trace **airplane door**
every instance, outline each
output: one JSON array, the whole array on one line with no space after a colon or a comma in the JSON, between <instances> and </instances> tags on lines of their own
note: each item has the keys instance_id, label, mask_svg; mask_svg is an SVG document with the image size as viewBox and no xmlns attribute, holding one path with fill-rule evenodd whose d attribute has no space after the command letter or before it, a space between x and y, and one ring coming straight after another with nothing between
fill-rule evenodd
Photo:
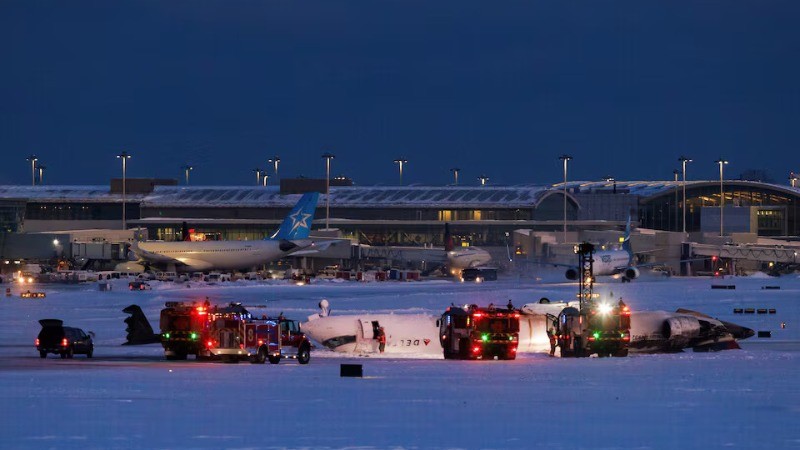
<instances>
[{"instance_id":1,"label":"airplane door","mask_svg":"<svg viewBox=\"0 0 800 450\"><path fill-rule=\"evenodd\" d=\"M371 321L367 320L360 319L359 321L361 330L362 339L366 339L369 340L374 339L374 330L373 325Z\"/></svg>"}]
</instances>

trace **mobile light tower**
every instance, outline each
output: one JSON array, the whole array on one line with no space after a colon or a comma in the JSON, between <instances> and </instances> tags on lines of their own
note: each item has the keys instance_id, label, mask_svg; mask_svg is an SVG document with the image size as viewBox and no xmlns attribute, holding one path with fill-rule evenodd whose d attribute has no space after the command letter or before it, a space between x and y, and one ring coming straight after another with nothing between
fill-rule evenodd
<instances>
[{"instance_id":1,"label":"mobile light tower","mask_svg":"<svg viewBox=\"0 0 800 450\"><path fill-rule=\"evenodd\" d=\"M559 157L559 160L563 161L564 186L563 213L563 241L566 242L567 224L567 176L568 162L574 158L566 154Z\"/></svg>"},{"instance_id":2,"label":"mobile light tower","mask_svg":"<svg viewBox=\"0 0 800 450\"><path fill-rule=\"evenodd\" d=\"M454 175L454 185L458 186L458 175L460 171L460 169L458 168L451 168L450 170Z\"/></svg>"},{"instance_id":3,"label":"mobile light tower","mask_svg":"<svg viewBox=\"0 0 800 450\"><path fill-rule=\"evenodd\" d=\"M126 228L126 180L127 160L131 158L131 155L124 151L120 154L115 156L122 161L122 229L125 230Z\"/></svg>"},{"instance_id":4,"label":"mobile light tower","mask_svg":"<svg viewBox=\"0 0 800 450\"><path fill-rule=\"evenodd\" d=\"M280 157L276 155L271 158L266 162L273 164L274 170L274 174L276 181L278 178L278 172L279 162L281 161Z\"/></svg>"},{"instance_id":5,"label":"mobile light tower","mask_svg":"<svg viewBox=\"0 0 800 450\"><path fill-rule=\"evenodd\" d=\"M38 171L39 180L39 184L41 185L45 184L43 182L43 175L44 171L46 168L46 166L39 164L37 164L36 167Z\"/></svg>"},{"instance_id":6,"label":"mobile light tower","mask_svg":"<svg viewBox=\"0 0 800 450\"><path fill-rule=\"evenodd\" d=\"M32 186L35 186L35 181L36 181L35 177L36 171L36 163L38 159L36 155L30 155L26 160L30 162L31 166L32 182Z\"/></svg>"},{"instance_id":7,"label":"mobile light tower","mask_svg":"<svg viewBox=\"0 0 800 450\"><path fill-rule=\"evenodd\" d=\"M329 152L327 152L322 155L322 158L326 160L326 230L330 230L329 223L329 202L330 198L329 194L330 182L330 166L331 160L335 158L335 156Z\"/></svg>"},{"instance_id":8,"label":"mobile light tower","mask_svg":"<svg viewBox=\"0 0 800 450\"><path fill-rule=\"evenodd\" d=\"M485 175L482 175L477 178L480 182L481 186L485 186L487 181L489 180L489 177Z\"/></svg>"},{"instance_id":9,"label":"mobile light tower","mask_svg":"<svg viewBox=\"0 0 800 450\"><path fill-rule=\"evenodd\" d=\"M189 175L191 170L193 170L193 168L191 165L187 164L181 167L184 171L185 175L185 181L186 185L189 185Z\"/></svg>"},{"instance_id":10,"label":"mobile light tower","mask_svg":"<svg viewBox=\"0 0 800 450\"><path fill-rule=\"evenodd\" d=\"M402 179L403 175L403 165L407 163L408 162L407 160L403 158L398 158L400 159L396 159L392 162L399 164L399 176L400 186L404 185Z\"/></svg>"},{"instance_id":11,"label":"mobile light tower","mask_svg":"<svg viewBox=\"0 0 800 450\"><path fill-rule=\"evenodd\" d=\"M683 224L682 231L685 238L686 232L686 164L693 161L691 159L682 155L678 160L682 165L682 208Z\"/></svg>"},{"instance_id":12,"label":"mobile light tower","mask_svg":"<svg viewBox=\"0 0 800 450\"><path fill-rule=\"evenodd\" d=\"M723 236L723 223L724 201L723 176L723 166L729 163L721 157L714 162L719 165L720 183L720 236Z\"/></svg>"}]
</instances>

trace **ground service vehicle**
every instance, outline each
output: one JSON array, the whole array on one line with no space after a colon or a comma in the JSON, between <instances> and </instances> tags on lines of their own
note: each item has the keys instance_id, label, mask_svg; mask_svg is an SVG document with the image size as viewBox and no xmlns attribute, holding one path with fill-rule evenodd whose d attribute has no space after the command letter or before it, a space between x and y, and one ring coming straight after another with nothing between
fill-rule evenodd
<instances>
[{"instance_id":1,"label":"ground service vehicle","mask_svg":"<svg viewBox=\"0 0 800 450\"><path fill-rule=\"evenodd\" d=\"M92 358L93 354L93 343L90 331L89 335L81 329L72 327L63 327L63 321L56 319L43 319L38 321L43 326L35 341L35 345L41 358L46 358L48 353L59 354L62 359L67 358L72 358L74 354L86 354L87 358Z\"/></svg>"},{"instance_id":2,"label":"ground service vehicle","mask_svg":"<svg viewBox=\"0 0 800 450\"><path fill-rule=\"evenodd\" d=\"M486 358L507 359L515 359L519 338L519 312L513 309L499 309L492 306L481 308L476 305L467 305L463 308L455 307L449 307L442 316L439 322L440 331L439 335L445 359L482 359Z\"/></svg>"}]
</instances>

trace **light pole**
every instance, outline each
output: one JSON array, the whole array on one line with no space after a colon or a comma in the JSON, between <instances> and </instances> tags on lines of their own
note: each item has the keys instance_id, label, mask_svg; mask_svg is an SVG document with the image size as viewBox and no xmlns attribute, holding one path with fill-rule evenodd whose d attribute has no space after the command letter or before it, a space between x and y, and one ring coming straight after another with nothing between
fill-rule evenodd
<instances>
[{"instance_id":1,"label":"light pole","mask_svg":"<svg viewBox=\"0 0 800 450\"><path fill-rule=\"evenodd\" d=\"M728 164L728 161L720 158L714 162L719 165L720 181L720 236L723 236L723 223L724 201L723 178L723 169L724 165Z\"/></svg>"},{"instance_id":2,"label":"light pole","mask_svg":"<svg viewBox=\"0 0 800 450\"><path fill-rule=\"evenodd\" d=\"M263 185L264 187L268 186L268 182L269 176L266 170L265 170L263 174Z\"/></svg>"},{"instance_id":3,"label":"light pole","mask_svg":"<svg viewBox=\"0 0 800 450\"><path fill-rule=\"evenodd\" d=\"M489 177L485 175L482 175L477 178L480 182L481 186L485 186L487 181L489 180Z\"/></svg>"},{"instance_id":4,"label":"light pole","mask_svg":"<svg viewBox=\"0 0 800 450\"><path fill-rule=\"evenodd\" d=\"M460 169L458 168L451 168L450 170L454 175L454 185L458 186L458 175L460 171Z\"/></svg>"},{"instance_id":5,"label":"light pole","mask_svg":"<svg viewBox=\"0 0 800 450\"><path fill-rule=\"evenodd\" d=\"M30 155L26 160L30 162L31 164L32 182L32 186L35 186L35 172L36 161L39 159L34 155Z\"/></svg>"},{"instance_id":6,"label":"light pole","mask_svg":"<svg viewBox=\"0 0 800 450\"><path fill-rule=\"evenodd\" d=\"M407 160L403 158L398 158L400 159L396 159L392 162L399 164L399 174L400 186L404 185L402 179L403 175L403 165L408 162Z\"/></svg>"},{"instance_id":7,"label":"light pole","mask_svg":"<svg viewBox=\"0 0 800 450\"><path fill-rule=\"evenodd\" d=\"M46 166L42 165L37 165L36 167L38 170L39 180L39 184L41 185L45 184L43 182L43 175L44 171L46 168Z\"/></svg>"},{"instance_id":8,"label":"light pole","mask_svg":"<svg viewBox=\"0 0 800 450\"><path fill-rule=\"evenodd\" d=\"M251 171L256 173L257 180L256 184L257 186L261 186L262 185L262 181L261 177L262 169L258 168L255 168Z\"/></svg>"},{"instance_id":9,"label":"light pole","mask_svg":"<svg viewBox=\"0 0 800 450\"><path fill-rule=\"evenodd\" d=\"M185 175L185 181L186 185L189 185L189 174L192 169L193 171L193 167L191 165L185 164L187 165L182 166L183 171L184 169Z\"/></svg>"},{"instance_id":10,"label":"light pole","mask_svg":"<svg viewBox=\"0 0 800 450\"><path fill-rule=\"evenodd\" d=\"M563 161L564 185L563 214L563 239L566 243L567 223L567 177L568 161L572 160L572 157L568 155L563 155L558 158Z\"/></svg>"},{"instance_id":11,"label":"light pole","mask_svg":"<svg viewBox=\"0 0 800 450\"><path fill-rule=\"evenodd\" d=\"M678 184L680 172L677 168L673 172L675 184L675 225L676 231L679 227L679 221L678 217L679 217L678 211L679 207L679 202L678 198L679 194Z\"/></svg>"},{"instance_id":12,"label":"light pole","mask_svg":"<svg viewBox=\"0 0 800 450\"><path fill-rule=\"evenodd\" d=\"M792 187L796 187L796 183L798 179L798 178L794 172L792 171L789 176L790 186Z\"/></svg>"},{"instance_id":13,"label":"light pole","mask_svg":"<svg viewBox=\"0 0 800 450\"><path fill-rule=\"evenodd\" d=\"M326 230L330 230L329 223L329 202L330 198L329 194L330 182L330 164L331 160L336 156L328 152L327 152L322 155L322 158L326 160Z\"/></svg>"},{"instance_id":14,"label":"light pole","mask_svg":"<svg viewBox=\"0 0 800 450\"><path fill-rule=\"evenodd\" d=\"M268 163L272 163L274 167L274 174L276 181L278 178L278 172L279 162L281 161L280 157L276 155L267 161Z\"/></svg>"},{"instance_id":15,"label":"light pole","mask_svg":"<svg viewBox=\"0 0 800 450\"><path fill-rule=\"evenodd\" d=\"M682 155L678 160L682 165L682 206L683 226L682 230L685 238L686 232L686 164L693 161L691 159Z\"/></svg>"},{"instance_id":16,"label":"light pole","mask_svg":"<svg viewBox=\"0 0 800 450\"><path fill-rule=\"evenodd\" d=\"M127 160L132 157L124 150L122 153L116 156L116 157L122 161L122 223L122 229L125 230L126 228L126 178Z\"/></svg>"}]
</instances>

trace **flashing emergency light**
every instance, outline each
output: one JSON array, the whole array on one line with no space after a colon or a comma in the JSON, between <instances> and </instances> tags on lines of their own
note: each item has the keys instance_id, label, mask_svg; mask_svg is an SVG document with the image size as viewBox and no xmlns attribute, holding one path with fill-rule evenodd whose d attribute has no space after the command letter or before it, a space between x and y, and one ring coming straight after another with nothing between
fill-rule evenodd
<instances>
[{"instance_id":1,"label":"flashing emergency light","mask_svg":"<svg viewBox=\"0 0 800 450\"><path fill-rule=\"evenodd\" d=\"M35 340L35 346L37 346L37 348L40 344L40 340L38 338L36 339Z\"/></svg>"},{"instance_id":2,"label":"flashing emergency light","mask_svg":"<svg viewBox=\"0 0 800 450\"><path fill-rule=\"evenodd\" d=\"M63 338L61 342L61 346L66 347L69 345L67 338Z\"/></svg>"},{"instance_id":3,"label":"flashing emergency light","mask_svg":"<svg viewBox=\"0 0 800 450\"><path fill-rule=\"evenodd\" d=\"M197 338L197 334L193 332L190 334L190 338L193 340L196 340Z\"/></svg>"},{"instance_id":4,"label":"flashing emergency light","mask_svg":"<svg viewBox=\"0 0 800 450\"><path fill-rule=\"evenodd\" d=\"M478 319L482 317L483 315L483 313L477 312L473 314L473 317L476 319Z\"/></svg>"},{"instance_id":5,"label":"flashing emergency light","mask_svg":"<svg viewBox=\"0 0 800 450\"><path fill-rule=\"evenodd\" d=\"M472 352L475 353L480 353L481 349L481 347L479 346L475 346L472 348Z\"/></svg>"},{"instance_id":6,"label":"flashing emergency light","mask_svg":"<svg viewBox=\"0 0 800 450\"><path fill-rule=\"evenodd\" d=\"M489 339L489 335L487 334L482 334L481 339L483 342L487 342Z\"/></svg>"},{"instance_id":7,"label":"flashing emergency light","mask_svg":"<svg viewBox=\"0 0 800 450\"><path fill-rule=\"evenodd\" d=\"M165 339L170 339L170 333L165 333L164 336Z\"/></svg>"},{"instance_id":8,"label":"flashing emergency light","mask_svg":"<svg viewBox=\"0 0 800 450\"><path fill-rule=\"evenodd\" d=\"M209 348L213 347L213 341L210 340L206 342L206 346Z\"/></svg>"},{"instance_id":9,"label":"flashing emergency light","mask_svg":"<svg viewBox=\"0 0 800 450\"><path fill-rule=\"evenodd\" d=\"M596 339L599 339L600 337L600 333L601 332L597 331L593 333L593 337Z\"/></svg>"},{"instance_id":10,"label":"flashing emergency light","mask_svg":"<svg viewBox=\"0 0 800 450\"><path fill-rule=\"evenodd\" d=\"M606 303L602 303L598 305L598 312L601 314L608 314L612 311L613 307L610 305Z\"/></svg>"}]
</instances>

